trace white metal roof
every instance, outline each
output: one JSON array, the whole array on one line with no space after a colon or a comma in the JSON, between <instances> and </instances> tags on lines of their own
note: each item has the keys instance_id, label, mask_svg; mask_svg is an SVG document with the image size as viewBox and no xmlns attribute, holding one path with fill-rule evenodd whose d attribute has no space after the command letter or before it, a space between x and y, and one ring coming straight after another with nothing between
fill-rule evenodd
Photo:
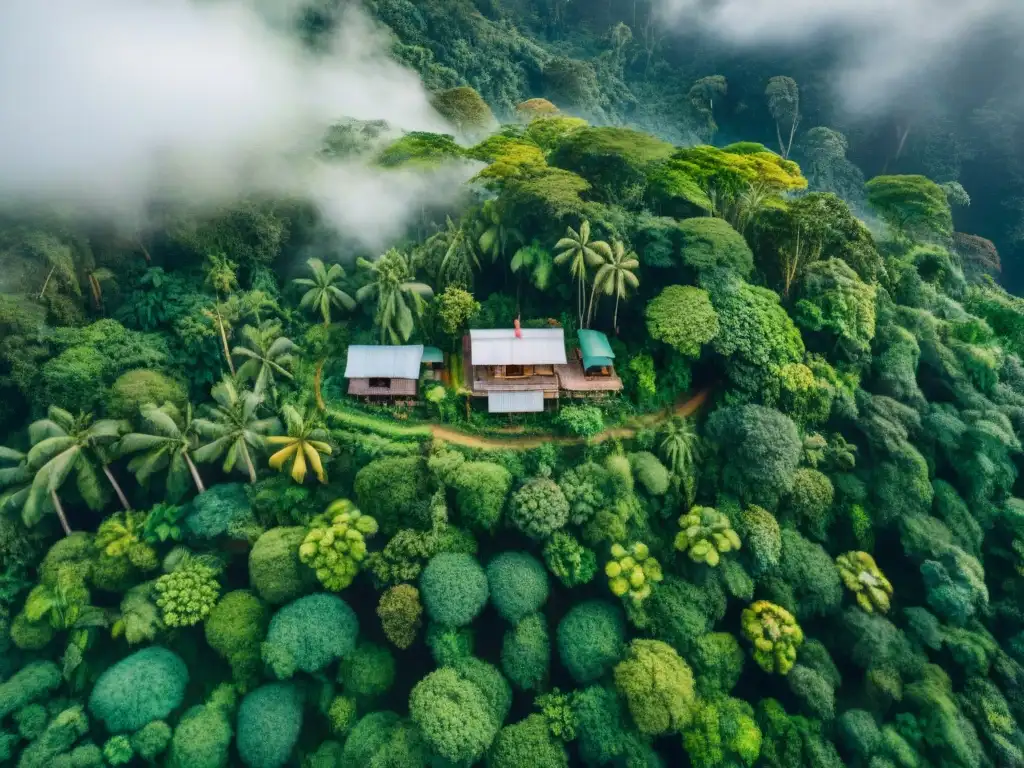
<instances>
[{"instance_id":1,"label":"white metal roof","mask_svg":"<svg viewBox=\"0 0 1024 768\"><path fill-rule=\"evenodd\" d=\"M424 346L420 345L351 345L348 350L345 378L399 378L415 380L419 378Z\"/></svg>"},{"instance_id":2,"label":"white metal roof","mask_svg":"<svg viewBox=\"0 0 1024 768\"><path fill-rule=\"evenodd\" d=\"M546 328L544 329L521 329L522 338L516 338L514 329L494 329L470 330L472 365L543 365L566 364L566 360L563 328Z\"/></svg>"},{"instance_id":3,"label":"white metal roof","mask_svg":"<svg viewBox=\"0 0 1024 768\"><path fill-rule=\"evenodd\" d=\"M544 411L544 391L501 391L499 392L489 392L488 397L488 413L517 413L540 412Z\"/></svg>"}]
</instances>

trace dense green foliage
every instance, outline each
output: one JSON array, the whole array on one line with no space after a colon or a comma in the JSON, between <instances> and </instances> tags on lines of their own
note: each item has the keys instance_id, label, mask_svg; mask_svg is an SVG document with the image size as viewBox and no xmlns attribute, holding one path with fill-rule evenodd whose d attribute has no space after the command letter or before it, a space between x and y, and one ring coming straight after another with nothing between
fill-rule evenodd
<instances>
[{"instance_id":1,"label":"dense green foliage","mask_svg":"<svg viewBox=\"0 0 1024 768\"><path fill-rule=\"evenodd\" d=\"M933 105L879 103L852 122L830 100L829 46L811 56L725 54L704 26L672 35L659 2L536 0L365 0L383 34L368 35L337 2L309 3L291 30L309 63L335 52L334 36L344 24L422 76L428 104L450 125L451 135L344 117L306 163L349 193L364 176L388 188L390 226L338 233L337 211L297 185L183 209L171 199L148 200L137 231L70 211L0 200L0 765L28 768L164 765L173 768L374 768L691 765L700 768L1013 768L1024 765L1024 301L999 284L1019 285L1023 213L1018 116L1000 80L951 64L971 85L949 110L924 78ZM523 329L562 328L569 370L578 365L585 328L608 335L613 375L587 372L588 385L623 389L547 396L540 414L489 414L462 344L467 329L509 328L516 319ZM348 348L380 343L438 347L444 360L395 403L347 396Z\"/></svg>"}]
</instances>

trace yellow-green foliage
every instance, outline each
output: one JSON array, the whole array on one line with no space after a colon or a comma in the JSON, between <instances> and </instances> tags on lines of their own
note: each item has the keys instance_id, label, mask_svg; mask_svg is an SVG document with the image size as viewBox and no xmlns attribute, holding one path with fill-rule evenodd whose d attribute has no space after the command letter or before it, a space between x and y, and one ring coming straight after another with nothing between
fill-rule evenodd
<instances>
[{"instance_id":1,"label":"yellow-green foliage","mask_svg":"<svg viewBox=\"0 0 1024 768\"><path fill-rule=\"evenodd\" d=\"M137 568L144 571L152 570L158 566L158 560L155 551L142 540L148 513L135 511L116 513L105 519L99 526L93 545L103 556L116 558L125 557Z\"/></svg>"},{"instance_id":2,"label":"yellow-green foliage","mask_svg":"<svg viewBox=\"0 0 1024 768\"><path fill-rule=\"evenodd\" d=\"M655 735L677 732L689 723L691 716L690 711L695 702L694 683L691 669L671 646L659 640L639 639L631 642L626 658L615 667L614 674L615 686L624 697L637 728L644 734Z\"/></svg>"},{"instance_id":3,"label":"yellow-green foliage","mask_svg":"<svg viewBox=\"0 0 1024 768\"><path fill-rule=\"evenodd\" d=\"M628 549L619 544L613 544L611 548L612 559L605 565L605 572L609 579L609 585L613 593L620 597L628 595L633 601L640 602L651 594L651 583L659 582L664 578L660 563L651 555L648 546L641 542L634 542Z\"/></svg>"},{"instance_id":4,"label":"yellow-green foliage","mask_svg":"<svg viewBox=\"0 0 1024 768\"><path fill-rule=\"evenodd\" d=\"M418 589L408 584L399 584L389 589L381 596L377 609L377 614L381 621L383 631L388 640L401 649L405 649L412 645L421 626L423 610Z\"/></svg>"},{"instance_id":5,"label":"yellow-green foliage","mask_svg":"<svg viewBox=\"0 0 1024 768\"><path fill-rule=\"evenodd\" d=\"M742 612L741 620L743 633L754 646L753 659L768 673L776 672L785 675L791 670L796 660L798 650L804 639L803 633L792 614L783 608L767 601L762 600L754 603Z\"/></svg>"},{"instance_id":6,"label":"yellow-green foliage","mask_svg":"<svg viewBox=\"0 0 1024 768\"><path fill-rule=\"evenodd\" d=\"M318 579L325 588L334 591L343 590L352 583L367 552L365 538L377 533L378 527L375 519L359 512L351 501L343 499L331 504L324 515L316 520L299 549L299 559L314 570Z\"/></svg>"},{"instance_id":7,"label":"yellow-green foliage","mask_svg":"<svg viewBox=\"0 0 1024 768\"><path fill-rule=\"evenodd\" d=\"M220 593L220 587L214 569L196 560L188 560L176 570L159 578L154 585L157 595L156 605L161 609L164 623L169 627L183 627L192 626L201 622L208 616L216 603Z\"/></svg>"},{"instance_id":8,"label":"yellow-green foliage","mask_svg":"<svg viewBox=\"0 0 1024 768\"><path fill-rule=\"evenodd\" d=\"M680 531L675 537L675 548L682 552L686 552L693 561L715 567L720 563L720 553L726 553L740 549L741 543L739 536L733 529L728 518L714 508L696 506L679 518Z\"/></svg>"},{"instance_id":9,"label":"yellow-green foliage","mask_svg":"<svg viewBox=\"0 0 1024 768\"><path fill-rule=\"evenodd\" d=\"M888 612L893 591L892 585L879 568L871 555L862 551L844 553L835 560L842 582L855 595L858 605L866 612Z\"/></svg>"}]
</instances>

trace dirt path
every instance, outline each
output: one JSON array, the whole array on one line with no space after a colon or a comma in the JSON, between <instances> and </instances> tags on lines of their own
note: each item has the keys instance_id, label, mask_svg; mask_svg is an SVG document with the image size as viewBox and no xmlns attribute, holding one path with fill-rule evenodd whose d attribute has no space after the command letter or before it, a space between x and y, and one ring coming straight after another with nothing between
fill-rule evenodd
<instances>
[{"instance_id":1,"label":"dirt path","mask_svg":"<svg viewBox=\"0 0 1024 768\"><path fill-rule=\"evenodd\" d=\"M547 435L532 435L493 437L478 436L453 428L440 425L430 425L434 438L467 447L479 449L502 449L529 450L547 443L563 446L578 445L588 443L600 443L610 439L627 439L635 436L639 429L652 426L662 421L670 415L689 416L703 406L710 394L710 389L705 389L688 399L677 404L672 410L645 415L636 419L628 426L609 428L589 439L580 437L558 437Z\"/></svg>"}]
</instances>

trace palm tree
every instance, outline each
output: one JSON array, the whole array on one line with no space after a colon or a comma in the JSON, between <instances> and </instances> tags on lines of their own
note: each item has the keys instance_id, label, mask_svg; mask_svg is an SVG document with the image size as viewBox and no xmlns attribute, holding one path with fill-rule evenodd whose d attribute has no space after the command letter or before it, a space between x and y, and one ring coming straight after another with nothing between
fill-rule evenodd
<instances>
[{"instance_id":1,"label":"palm tree","mask_svg":"<svg viewBox=\"0 0 1024 768\"><path fill-rule=\"evenodd\" d=\"M289 369L295 362L298 348L289 338L280 335L281 327L277 322L269 321L262 324L257 328L247 325L242 329L243 345L234 348L233 355L247 358L238 370L238 379L242 381L254 381L253 391L258 397L268 392L276 400L276 376L282 376L288 379L294 379Z\"/></svg>"},{"instance_id":2,"label":"palm tree","mask_svg":"<svg viewBox=\"0 0 1024 768\"><path fill-rule=\"evenodd\" d=\"M583 327L585 303L585 286L588 267L598 266L610 257L611 249L605 241L590 241L590 221L583 220L578 233L570 227L567 230L567 236L558 241L555 247L558 252L554 258L554 264L559 265L568 264L572 276L577 280L578 286L577 302L580 327Z\"/></svg>"},{"instance_id":3,"label":"palm tree","mask_svg":"<svg viewBox=\"0 0 1024 768\"><path fill-rule=\"evenodd\" d=\"M591 321L595 303L595 294L600 291L607 295L615 295L615 307L613 321L613 326L617 333L617 314L620 299L625 299L630 289L635 290L639 285L639 280L634 272L640 265L635 253L631 251L626 251L624 244L620 241L614 241L610 256L598 269L594 279L594 289L591 296L591 303L587 319L588 327Z\"/></svg>"},{"instance_id":4,"label":"palm tree","mask_svg":"<svg viewBox=\"0 0 1024 768\"><path fill-rule=\"evenodd\" d=\"M208 255L205 266L206 274L206 282L214 289L217 299L213 309L204 311L216 324L222 345L222 350L232 375L235 375L234 365L230 355L225 321L221 305L221 294L228 296L237 286L237 264L229 259L222 253Z\"/></svg>"},{"instance_id":5,"label":"palm tree","mask_svg":"<svg viewBox=\"0 0 1024 768\"><path fill-rule=\"evenodd\" d=\"M31 488L33 476L28 467L26 454L7 447L0 446L0 461L14 466L0 467L0 514L5 514L16 509L23 509Z\"/></svg>"},{"instance_id":6,"label":"palm tree","mask_svg":"<svg viewBox=\"0 0 1024 768\"><path fill-rule=\"evenodd\" d=\"M699 458L700 453L699 438L691 420L683 416L674 416L666 422L662 431L662 437L659 447L660 452L671 470L678 476L685 476Z\"/></svg>"},{"instance_id":7,"label":"palm tree","mask_svg":"<svg viewBox=\"0 0 1024 768\"><path fill-rule=\"evenodd\" d=\"M291 468L287 471L296 483L303 484L307 471L307 464L312 467L317 478L322 484L327 482L322 463L321 454L331 455L333 449L327 442L327 432L318 425L314 417L298 410L289 404L282 409L287 435L281 436L266 437L267 445L283 446L269 458L269 464L274 470L285 471L285 464L291 459Z\"/></svg>"},{"instance_id":8,"label":"palm tree","mask_svg":"<svg viewBox=\"0 0 1024 768\"><path fill-rule=\"evenodd\" d=\"M522 241L522 235L518 230L505 224L502 218L500 210L495 199L485 202L480 212L479 228L480 233L477 239L477 244L481 252L490 257L492 263L496 263L506 252L513 240Z\"/></svg>"},{"instance_id":9,"label":"palm tree","mask_svg":"<svg viewBox=\"0 0 1024 768\"><path fill-rule=\"evenodd\" d=\"M114 277L113 271L107 268L100 268L89 269L86 274L95 309L103 311L103 293L102 284L108 281L112 281Z\"/></svg>"},{"instance_id":10,"label":"palm tree","mask_svg":"<svg viewBox=\"0 0 1024 768\"><path fill-rule=\"evenodd\" d=\"M242 461L252 484L258 479L250 451L260 451L264 444L263 436L280 423L275 418L263 419L256 418L262 399L253 392L239 392L233 381L226 377L210 391L216 404L209 406L209 418L196 418L193 424L199 436L209 441L194 451L195 461L202 463L211 462L224 457L223 470L228 474Z\"/></svg>"},{"instance_id":11,"label":"palm tree","mask_svg":"<svg viewBox=\"0 0 1024 768\"><path fill-rule=\"evenodd\" d=\"M98 511L104 507L108 497L96 472L99 465L125 510L131 509L126 497L109 468L109 457L104 447L117 441L125 428L122 422L111 420L94 421L92 414L80 414L76 417L54 405L48 409L48 417L32 423L28 429L32 446L26 457L27 468L34 474L32 486L23 506L22 514L26 525L32 525L42 517L47 498L56 512L66 534L70 534L71 530L58 493L65 482L74 474L78 491L91 510Z\"/></svg>"},{"instance_id":12,"label":"palm tree","mask_svg":"<svg viewBox=\"0 0 1024 768\"><path fill-rule=\"evenodd\" d=\"M146 485L155 473L166 469L167 500L174 502L181 500L187 491L189 474L197 490L201 493L206 490L192 458L198 442L197 428L192 416L192 405L187 405L184 414L170 402L158 407L151 403L142 406L140 415L147 432L130 433L121 438L118 447L121 454L137 453L128 466L141 484Z\"/></svg>"},{"instance_id":13,"label":"palm tree","mask_svg":"<svg viewBox=\"0 0 1024 768\"><path fill-rule=\"evenodd\" d=\"M536 241L529 245L519 248L514 255L510 263L510 269L515 275L521 271L526 273L530 282L539 290L543 291L548 288L553 270L553 261L551 253Z\"/></svg>"},{"instance_id":14,"label":"palm tree","mask_svg":"<svg viewBox=\"0 0 1024 768\"><path fill-rule=\"evenodd\" d=\"M377 298L376 321L381 330L381 340L399 344L409 339L414 329L414 317L421 317L426 301L433 297L433 290L430 286L413 280L414 274L409 257L392 248L375 262L360 258L357 265L370 273L371 281L356 292L356 299L361 302Z\"/></svg>"},{"instance_id":15,"label":"palm tree","mask_svg":"<svg viewBox=\"0 0 1024 768\"><path fill-rule=\"evenodd\" d=\"M299 278L292 280L294 284L308 289L301 298L299 306L303 309L314 308L321 313L326 327L331 324L331 307L343 308L350 311L356 307L355 299L338 286L344 278L345 272L341 265L336 263L326 268L322 260L312 257L307 262L313 278Z\"/></svg>"},{"instance_id":16,"label":"palm tree","mask_svg":"<svg viewBox=\"0 0 1024 768\"><path fill-rule=\"evenodd\" d=\"M468 284L462 287L471 288L473 268L480 270L480 263L474 245L474 241L463 226L456 226L449 216L446 220L446 231L440 234L448 243L438 271L438 278L448 283L463 282L463 276Z\"/></svg>"}]
</instances>

